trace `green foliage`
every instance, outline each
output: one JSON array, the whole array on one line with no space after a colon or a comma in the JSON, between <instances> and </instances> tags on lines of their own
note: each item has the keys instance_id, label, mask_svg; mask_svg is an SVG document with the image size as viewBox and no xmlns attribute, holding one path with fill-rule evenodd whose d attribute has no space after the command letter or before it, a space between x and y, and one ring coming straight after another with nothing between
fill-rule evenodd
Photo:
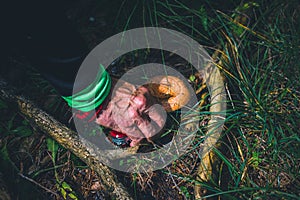
<instances>
[{"instance_id":1,"label":"green foliage","mask_svg":"<svg viewBox=\"0 0 300 200\"><path fill-rule=\"evenodd\" d=\"M187 199L191 199L192 197L192 196L189 192L187 187L183 186L181 186L180 189L181 193L180 194L184 195Z\"/></svg>"},{"instance_id":2,"label":"green foliage","mask_svg":"<svg viewBox=\"0 0 300 200\"><path fill-rule=\"evenodd\" d=\"M54 164L55 164L58 150L59 146L59 145L55 140L51 138L47 138L46 141L47 145L47 149L51 152L52 157L51 157Z\"/></svg>"},{"instance_id":3,"label":"green foliage","mask_svg":"<svg viewBox=\"0 0 300 200\"><path fill-rule=\"evenodd\" d=\"M201 6L199 10L199 17L201 21L203 27L205 31L208 31L208 17L207 12L204 6Z\"/></svg>"},{"instance_id":4,"label":"green foliage","mask_svg":"<svg viewBox=\"0 0 300 200\"><path fill-rule=\"evenodd\" d=\"M13 167L15 170L16 168L13 162L10 157L7 147L7 145L5 144L1 146L0 147L1 147L0 152L0 165L3 171L5 170L9 171L9 168L10 170L13 165Z\"/></svg>"},{"instance_id":5,"label":"green foliage","mask_svg":"<svg viewBox=\"0 0 300 200\"><path fill-rule=\"evenodd\" d=\"M4 101L0 99L0 110L8 107L7 106L7 105Z\"/></svg>"},{"instance_id":6,"label":"green foliage","mask_svg":"<svg viewBox=\"0 0 300 200\"><path fill-rule=\"evenodd\" d=\"M51 157L54 167L55 176L56 180L56 186L59 192L60 192L64 199L71 199L76 200L78 199L76 194L68 183L64 181L61 181L61 180L58 175L57 170L56 164L56 160L59 148L61 147L55 140L51 138L47 138L46 140L47 148L51 153Z\"/></svg>"},{"instance_id":7,"label":"green foliage","mask_svg":"<svg viewBox=\"0 0 300 200\"><path fill-rule=\"evenodd\" d=\"M238 12L246 12L250 9L252 8L259 7L259 3L252 1L248 1L250 2L246 2L238 6L235 10ZM233 17L235 17L234 15Z\"/></svg>"},{"instance_id":8,"label":"green foliage","mask_svg":"<svg viewBox=\"0 0 300 200\"><path fill-rule=\"evenodd\" d=\"M15 114L7 121L0 122L0 131L2 128L3 135L1 136L15 135L21 137L27 137L31 135L32 133L31 127L30 127L28 122L26 119L22 119L20 125L19 118L16 121L16 117L20 117L16 114Z\"/></svg>"},{"instance_id":9,"label":"green foliage","mask_svg":"<svg viewBox=\"0 0 300 200\"><path fill-rule=\"evenodd\" d=\"M248 162L249 162L248 164L252 166L254 168L258 168L260 164L262 161L261 157L260 159L259 156L259 152L252 152L252 156L249 160Z\"/></svg>"},{"instance_id":10,"label":"green foliage","mask_svg":"<svg viewBox=\"0 0 300 200\"><path fill-rule=\"evenodd\" d=\"M189 80L192 82L194 82L196 78L194 75L190 75Z\"/></svg>"},{"instance_id":11,"label":"green foliage","mask_svg":"<svg viewBox=\"0 0 300 200\"><path fill-rule=\"evenodd\" d=\"M67 199L78 200L78 198L75 193L72 189L69 184L68 185L65 181L61 182L63 183L57 184L56 185L58 189L61 193L64 199Z\"/></svg>"}]
</instances>

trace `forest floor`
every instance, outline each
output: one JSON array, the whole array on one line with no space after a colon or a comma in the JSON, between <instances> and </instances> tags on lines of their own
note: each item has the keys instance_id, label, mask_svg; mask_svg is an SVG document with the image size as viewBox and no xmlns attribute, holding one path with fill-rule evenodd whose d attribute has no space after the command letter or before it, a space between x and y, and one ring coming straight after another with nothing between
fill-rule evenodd
<instances>
[{"instance_id":1,"label":"forest floor","mask_svg":"<svg viewBox=\"0 0 300 200\"><path fill-rule=\"evenodd\" d=\"M220 141L221 147L215 150L219 163L212 182L199 184L207 191L202 197L210 199L300 199L300 133L299 129L300 113L300 66L299 62L300 44L300 5L295 1L263 1L252 1L248 3L235 1L209 3L205 1L190 3L183 1L113 1L79 0L65 2L66 14L81 34L91 50L107 38L122 31L143 26L158 26L177 30L190 36L201 44L210 55L218 48L222 54L219 67L225 80L228 99L228 109L223 133ZM101 185L101 180L97 174L68 150L61 146L20 114L18 109L0 98L0 188L5 186L12 199L108 199ZM116 171L118 178L125 186L134 199L194 199L194 185L199 182L196 178L200 159L198 153L200 149L199 141L203 138L202 130L199 130L198 140L194 143L191 151L163 169L143 174L139 173L128 173ZM39 106L67 126L72 127L72 112L48 82L44 80L23 55L11 54L8 63L13 66L3 76L22 94L31 98ZM110 68L110 72L117 76L127 71L133 66L139 64L141 57L145 56L144 52L136 52L126 55ZM191 83L196 91L201 86L188 64L183 64L182 72ZM165 58L165 62L171 65L177 58L168 53ZM147 55L150 61L159 60L157 53ZM242 16L243 23L235 23L236 16ZM200 111L209 114L206 106ZM205 123L206 118L204 116L201 123ZM206 96L208 107L210 99ZM198 95L199 100L204 92Z\"/></svg>"}]
</instances>

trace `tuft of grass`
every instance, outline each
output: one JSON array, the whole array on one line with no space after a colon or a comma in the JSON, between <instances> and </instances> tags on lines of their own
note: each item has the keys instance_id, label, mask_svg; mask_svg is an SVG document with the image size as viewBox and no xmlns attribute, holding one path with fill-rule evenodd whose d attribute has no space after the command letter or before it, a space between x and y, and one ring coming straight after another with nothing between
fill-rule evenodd
<instances>
[{"instance_id":1,"label":"tuft of grass","mask_svg":"<svg viewBox=\"0 0 300 200\"><path fill-rule=\"evenodd\" d=\"M177 30L190 36L206 47L208 52L212 53L216 49L221 49L221 55L219 67L226 80L229 107L226 122L226 128L223 134L221 150L214 150L221 161L218 171L219 180L210 185L206 183L199 183L209 191L205 198L220 196L227 199L297 199L300 195L300 179L299 175L300 167L299 139L300 99L300 84L299 80L300 70L299 58L300 48L300 23L299 14L300 8L297 1L243 1L239 4L235 4L231 11L217 8L208 1L204 1L200 4L175 0L177 1L148 1L138 5L143 9L143 24L149 24L153 26L160 26ZM184 180L185 185L181 182L181 192L186 200L190 198L186 185L193 184L197 181L187 175L179 175L174 168L172 176ZM135 15L138 9L133 9L123 29L130 28Z\"/></svg>"}]
</instances>

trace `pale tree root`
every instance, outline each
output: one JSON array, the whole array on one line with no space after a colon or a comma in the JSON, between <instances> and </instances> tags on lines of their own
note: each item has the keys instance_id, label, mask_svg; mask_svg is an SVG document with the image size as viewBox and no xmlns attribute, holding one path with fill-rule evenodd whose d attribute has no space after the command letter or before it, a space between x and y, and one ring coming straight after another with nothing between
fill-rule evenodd
<instances>
[{"instance_id":1,"label":"pale tree root","mask_svg":"<svg viewBox=\"0 0 300 200\"><path fill-rule=\"evenodd\" d=\"M216 179L214 171L220 169L220 159L213 149L216 148L218 149L221 148L221 143L217 142L221 135L220 135L222 127L219 127L215 129L213 128L213 124L217 124L217 119L221 117L225 117L224 115L222 116L214 115L216 116L211 116L209 123L208 130L206 134L207 138L204 143L203 147L200 151L200 155L201 162L197 172L196 183L194 189L195 195L195 199L203 199L207 191L201 187L201 183L213 183ZM218 63L214 63L208 64L206 72L210 71L210 74L205 74L206 83L210 89L210 93L212 101L209 103L211 104L210 111L212 113L217 113L226 109L226 97L220 94L225 94L224 84L223 77L220 72L218 68L222 69L222 60L229 60L224 54L220 55L222 50L219 45L211 58L212 62L219 60ZM247 12L251 10L251 7L244 11L246 13L241 13L234 18L230 20L237 25L244 28L244 30L248 30L246 22L248 21L246 16L250 16ZM230 38L226 36L227 42L224 48L229 48L231 44ZM234 36L238 38L241 36L235 33ZM219 200L222 197L218 196Z\"/></svg>"},{"instance_id":2,"label":"pale tree root","mask_svg":"<svg viewBox=\"0 0 300 200\"><path fill-rule=\"evenodd\" d=\"M213 150L215 148L219 145L218 141L221 135L223 128L223 124L226 114L226 99L225 92L224 79L221 74L219 70L213 62L217 58L219 57L219 51L216 51L211 58L212 60L206 67L204 76L206 84L208 87L211 98L210 107L209 111L212 113L209 120L207 128L206 137L202 145L199 153L200 157L200 164L197 171L196 182L194 188L195 199L202 199L207 191L201 187L201 182L206 184L215 180L214 173L214 169L219 161L219 159Z\"/></svg>"},{"instance_id":3,"label":"pale tree root","mask_svg":"<svg viewBox=\"0 0 300 200\"><path fill-rule=\"evenodd\" d=\"M206 189L202 187L202 183L214 185L216 180L220 179L221 178L217 176L219 169L220 171L221 161L218 156L212 148L201 160L198 169L197 178L196 176L197 183L196 181L194 191L196 200L201 199L206 199L202 197L204 197L207 195L209 195L207 189ZM217 143L216 146L220 147L220 143ZM220 199L220 196L217 197Z\"/></svg>"}]
</instances>

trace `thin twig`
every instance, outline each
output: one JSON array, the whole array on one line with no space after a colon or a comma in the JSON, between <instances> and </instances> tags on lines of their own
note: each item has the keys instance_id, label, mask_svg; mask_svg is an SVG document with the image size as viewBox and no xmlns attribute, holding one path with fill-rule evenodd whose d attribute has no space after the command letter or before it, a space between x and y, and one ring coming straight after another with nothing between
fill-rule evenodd
<instances>
[{"instance_id":1,"label":"thin twig","mask_svg":"<svg viewBox=\"0 0 300 200\"><path fill-rule=\"evenodd\" d=\"M40 184L34 180L26 176L21 173L18 173L18 175L24 179L25 179L36 185L40 187L46 191L56 196L59 196L59 194L58 194L55 192L54 192L46 187Z\"/></svg>"}]
</instances>

